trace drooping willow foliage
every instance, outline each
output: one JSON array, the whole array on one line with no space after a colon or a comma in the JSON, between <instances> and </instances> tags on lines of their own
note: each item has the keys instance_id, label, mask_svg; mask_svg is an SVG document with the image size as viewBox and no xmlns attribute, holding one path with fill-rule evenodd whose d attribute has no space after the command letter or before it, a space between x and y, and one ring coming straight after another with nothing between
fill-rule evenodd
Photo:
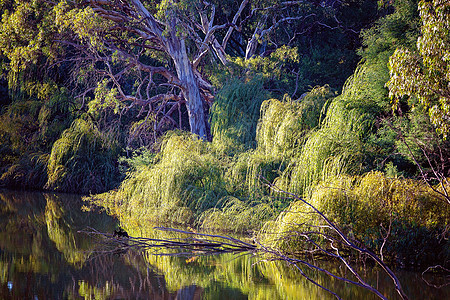
<instances>
[{"instance_id":1,"label":"drooping willow foliage","mask_svg":"<svg viewBox=\"0 0 450 300\"><path fill-rule=\"evenodd\" d=\"M77 119L72 124L70 128L64 131L61 137L54 143L48 163L48 180L46 184L46 188L56 190L69 191L81 193L98 193L112 188L119 183L121 178L116 165L117 157L119 153L119 148L114 136L109 136L97 129L95 125L82 119Z\"/></svg>"},{"instance_id":2,"label":"drooping willow foliage","mask_svg":"<svg viewBox=\"0 0 450 300\"><path fill-rule=\"evenodd\" d=\"M213 145L219 153L227 154L231 155L255 147L255 142L256 128L259 117L260 108L262 103L267 97L267 93L264 89L262 80L256 78L248 82L243 82L235 78L232 82L226 84L217 95L211 110L211 132L214 138Z\"/></svg>"},{"instance_id":3,"label":"drooping willow foliage","mask_svg":"<svg viewBox=\"0 0 450 300\"><path fill-rule=\"evenodd\" d=\"M395 253L396 257L389 258L403 264L407 264L412 262L435 263L449 260L450 254L450 245L444 238L445 234L445 228L449 226L450 214L450 207L442 207L442 200L424 183L417 180L389 177L381 172L369 172L362 176L350 176L346 175L329 178L314 187L306 199L336 224L340 224L346 234L359 240L378 252L384 246L384 253ZM262 236L269 242L288 251L295 251L299 246L308 244L300 234L311 230L312 227L325 233L327 229L317 229L319 225L323 225L319 216L311 212L310 208L300 201L295 201L274 221L266 224Z\"/></svg>"},{"instance_id":4,"label":"drooping willow foliage","mask_svg":"<svg viewBox=\"0 0 450 300\"><path fill-rule=\"evenodd\" d=\"M212 143L195 140L189 135L177 133L166 136L161 145L161 151L153 161L142 159L142 155L131 160L147 162L139 163L117 191L97 197L118 215L140 221L172 222L202 225L206 228L240 231L257 230L290 204L291 200L276 196L265 184L265 180L275 184L284 190L308 197L312 196L316 186L349 176L359 176L371 170L383 168L377 164L394 151L395 135L384 132L379 119L390 114L391 108L384 85L388 78L387 66L382 61L387 61L388 55L382 55L362 62L353 75L347 81L342 93L338 96L327 86L315 88L296 101L286 97L281 100L272 99L261 102L265 95L260 92L256 81L245 83L236 81L225 86L212 109L211 128L214 137ZM355 212L354 218L364 220L365 212L362 208ZM259 120L256 124L256 113L260 106ZM393 203L396 210L404 204ZM415 186L413 181L407 181L405 185Z\"/></svg>"},{"instance_id":5,"label":"drooping willow foliage","mask_svg":"<svg viewBox=\"0 0 450 300\"><path fill-rule=\"evenodd\" d=\"M154 164L141 164L135 167L134 172L123 182L118 191L103 195L104 201L111 201L117 204L112 212L122 216L133 215L136 220L143 221L151 220L158 222L188 223L193 220L194 211L201 211L213 207L225 192L221 176L223 169L219 160L211 154L207 144L186 133L172 133L164 138L161 145L161 152L156 156Z\"/></svg>"},{"instance_id":6,"label":"drooping willow foliage","mask_svg":"<svg viewBox=\"0 0 450 300\"><path fill-rule=\"evenodd\" d=\"M265 101L261 107L261 115L258 125L256 135L257 146L256 149L248 151L239 155L232 167L229 171L228 176L233 183L236 189L241 189L241 193L252 198L259 198L264 196L268 192L264 185L264 180L273 181L284 173L285 168L290 162L300 151L309 131L318 126L323 113L322 109L327 101L334 95L328 86L323 87L318 87L314 89L301 99L294 101L286 97L283 101L272 99Z\"/></svg>"},{"instance_id":7,"label":"drooping willow foliage","mask_svg":"<svg viewBox=\"0 0 450 300\"><path fill-rule=\"evenodd\" d=\"M10 166L7 171L3 173L0 177L0 181L4 184L8 186L14 187L29 188L42 188L46 184L47 180L47 167L49 156L47 153L33 153L29 155L24 155L19 161Z\"/></svg>"},{"instance_id":8,"label":"drooping willow foliage","mask_svg":"<svg viewBox=\"0 0 450 300\"><path fill-rule=\"evenodd\" d=\"M280 183L283 188L295 193L303 194L307 188L320 181L330 177L342 174L356 174L364 170L367 144L368 139L373 132L373 127L377 117L383 110L378 103L383 87L383 78L374 78L378 72L376 67L369 64L362 64L355 73L347 82L341 95L333 99L327 108L325 118L318 129L309 132L306 139L290 164L286 173L287 177Z\"/></svg>"},{"instance_id":9,"label":"drooping willow foliage","mask_svg":"<svg viewBox=\"0 0 450 300\"><path fill-rule=\"evenodd\" d=\"M110 208L112 212L125 218L129 215L142 222L148 221L198 224L208 228L220 228L225 230L242 231L259 229L264 222L275 216L280 204L272 201L266 188L262 184L262 176L272 181L282 173L284 166L283 159L289 160L301 146L308 130L318 125L323 105L333 94L328 87L314 89L301 101L296 102L286 98L282 101L273 99L264 102L261 109L262 115L256 131L255 110L262 101L257 97L252 99L246 91L253 89L255 83L249 83L249 87L244 84L234 85L239 90L227 94L232 98L227 104L225 99L215 107L213 132L217 133L212 143L201 142L189 134L175 132L165 136L161 144L161 150L153 160L143 159L144 153L128 161L133 167L127 179L122 184L118 191L98 196L98 200ZM241 97L255 105L248 114L238 110L243 100L236 97ZM243 148L232 148L234 144L250 147L252 136L257 147L243 152ZM224 139L228 134L231 138L238 129L242 134L231 144L229 139ZM243 124L253 124L256 133L245 131ZM220 118L229 118L230 114L234 114L236 122L229 122ZM242 138L250 142L246 145ZM223 152L230 148L232 152Z\"/></svg>"}]
</instances>

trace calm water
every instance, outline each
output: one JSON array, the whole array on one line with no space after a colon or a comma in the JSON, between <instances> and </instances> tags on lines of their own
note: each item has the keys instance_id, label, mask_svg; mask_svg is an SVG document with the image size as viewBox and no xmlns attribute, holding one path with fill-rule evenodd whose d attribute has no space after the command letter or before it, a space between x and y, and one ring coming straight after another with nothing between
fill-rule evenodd
<instances>
[{"instance_id":1,"label":"calm water","mask_svg":"<svg viewBox=\"0 0 450 300\"><path fill-rule=\"evenodd\" d=\"M314 286L299 275L297 271L283 263L261 262L262 258L252 255L235 255L178 257L156 256L149 253L128 252L119 254L97 252L99 245L90 237L77 231L91 227L103 232L113 232L118 222L105 214L83 211L80 197L72 195L0 190L0 299L276 299L334 299L331 295ZM450 286L438 289L427 284L418 273L400 271L398 274L410 299L450 299ZM369 292L311 272L313 278L345 299L378 299ZM389 280L376 270L367 267L362 273L390 299L398 299ZM425 277L432 284L443 284L444 276ZM328 264L327 268L339 274L345 273L339 266ZM147 231L146 235L158 234Z\"/></svg>"}]
</instances>

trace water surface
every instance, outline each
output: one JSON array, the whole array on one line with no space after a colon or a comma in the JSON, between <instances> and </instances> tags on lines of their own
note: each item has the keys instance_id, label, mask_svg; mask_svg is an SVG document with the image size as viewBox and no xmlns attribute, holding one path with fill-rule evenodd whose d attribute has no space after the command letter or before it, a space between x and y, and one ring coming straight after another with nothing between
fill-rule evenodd
<instances>
[{"instance_id":1,"label":"water surface","mask_svg":"<svg viewBox=\"0 0 450 300\"><path fill-rule=\"evenodd\" d=\"M118 225L115 219L103 213L83 211L81 198L77 195L0 190L0 299L276 299L335 299L332 295L313 285L300 275L298 271L282 262L264 262L264 257L252 254L226 254L218 256L204 256L193 254L189 256L157 256L150 252L145 253L129 251L123 253L105 252L95 239L79 231L90 227L103 232L114 232ZM450 287L435 288L425 282L420 273L397 271L406 292L413 299L450 299ZM345 299L378 299L367 291L310 271L305 270L313 278ZM389 280L381 271L366 266L360 271L391 300L398 298ZM340 265L324 262L318 262L339 275L349 275ZM444 284L445 276L426 276L430 284L439 285ZM150 236L161 234L147 230L138 232Z\"/></svg>"}]
</instances>

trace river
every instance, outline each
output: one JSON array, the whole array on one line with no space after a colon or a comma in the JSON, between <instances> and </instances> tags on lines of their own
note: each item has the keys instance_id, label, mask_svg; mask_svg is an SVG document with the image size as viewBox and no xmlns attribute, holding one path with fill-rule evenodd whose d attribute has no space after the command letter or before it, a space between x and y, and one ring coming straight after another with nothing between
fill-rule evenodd
<instances>
[{"instance_id":1,"label":"river","mask_svg":"<svg viewBox=\"0 0 450 300\"><path fill-rule=\"evenodd\" d=\"M148 252L127 251L122 253L104 250L98 239L80 231L92 228L99 231L113 233L118 227L118 221L102 212L85 210L79 195L0 190L0 299L275 299L335 299L332 295L309 282L294 268L283 262L265 261L265 257L253 254L226 254L210 256L193 255L187 256L163 256ZM421 273L398 270L397 274L410 299L450 299L450 286L435 288L449 281L448 274L426 274L423 278ZM378 299L370 291L331 279L325 275L305 270L314 279L336 293L344 299ZM360 272L389 299L398 299L391 283L381 271L367 266L361 267ZM346 271L336 263L320 262L321 266L344 276Z\"/></svg>"}]
</instances>

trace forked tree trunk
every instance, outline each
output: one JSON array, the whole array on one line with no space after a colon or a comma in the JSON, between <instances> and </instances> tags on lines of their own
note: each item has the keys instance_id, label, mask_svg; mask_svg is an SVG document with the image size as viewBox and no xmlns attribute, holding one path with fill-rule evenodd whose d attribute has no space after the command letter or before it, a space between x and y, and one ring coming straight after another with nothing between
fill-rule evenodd
<instances>
[{"instance_id":1,"label":"forked tree trunk","mask_svg":"<svg viewBox=\"0 0 450 300\"><path fill-rule=\"evenodd\" d=\"M163 45L166 52L171 58L176 68L177 75L182 87L182 93L186 101L191 132L198 135L203 140L207 140L206 119L203 108L203 104L197 80L194 74L193 67L187 53L184 37L182 33L178 32L177 21L176 17L169 18L169 26L165 28L167 33L163 33L163 31L153 15L145 8L141 1L137 0L132 0L133 5L145 21L151 34Z\"/></svg>"},{"instance_id":2,"label":"forked tree trunk","mask_svg":"<svg viewBox=\"0 0 450 300\"><path fill-rule=\"evenodd\" d=\"M192 65L187 55L185 43L183 39L177 37L175 41L171 39L170 53L176 68L178 78L184 87L182 93L186 101L191 132L198 135L201 139L206 140L207 138L205 113L203 107L203 102L200 93L199 87L192 68Z\"/></svg>"}]
</instances>

